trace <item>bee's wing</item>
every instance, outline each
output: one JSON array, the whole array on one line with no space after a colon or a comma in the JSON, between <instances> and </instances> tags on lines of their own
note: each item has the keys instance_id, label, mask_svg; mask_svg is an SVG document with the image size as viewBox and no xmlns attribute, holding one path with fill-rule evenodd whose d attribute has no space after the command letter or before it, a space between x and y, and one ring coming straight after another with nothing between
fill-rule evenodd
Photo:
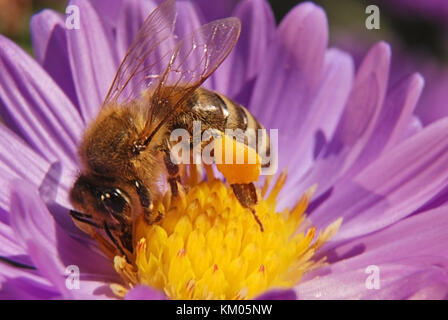
<instances>
[{"instance_id":1,"label":"bee's wing","mask_svg":"<svg viewBox=\"0 0 448 320\"><path fill-rule=\"evenodd\" d=\"M239 36L241 26L238 18L228 18L214 21L204 25L178 41L170 37L174 23L174 16L172 12L174 4L169 0L158 7L145 21L138 33L120 67L105 102L107 104L115 101L121 103L141 98L145 92L150 94L147 100L147 121L140 137L140 141L145 145L149 143L153 135L170 117L174 116L184 100L211 75L227 56L235 45ZM162 34L155 34L162 30ZM172 18L166 19L167 15Z\"/></svg>"},{"instance_id":2,"label":"bee's wing","mask_svg":"<svg viewBox=\"0 0 448 320\"><path fill-rule=\"evenodd\" d=\"M112 84L103 103L104 106L114 103L124 103L132 101L144 86L149 81L152 74L157 75L166 68L161 68L160 62L160 58L161 51L169 51L170 42L173 42L172 34L174 30L176 15L175 0L166 0L155 9L151 13L146 19L136 35L119 67Z\"/></svg>"},{"instance_id":3,"label":"bee's wing","mask_svg":"<svg viewBox=\"0 0 448 320\"><path fill-rule=\"evenodd\" d=\"M204 25L178 42L171 52L165 56L165 61L167 66L164 72L151 83L149 87L153 93L150 99L150 106L146 125L140 137L144 145L147 145L160 127L169 119L175 115L182 103L197 88L215 71L228 55L236 43L240 33L241 24L237 18L227 18L225 19L217 20Z\"/></svg>"}]
</instances>

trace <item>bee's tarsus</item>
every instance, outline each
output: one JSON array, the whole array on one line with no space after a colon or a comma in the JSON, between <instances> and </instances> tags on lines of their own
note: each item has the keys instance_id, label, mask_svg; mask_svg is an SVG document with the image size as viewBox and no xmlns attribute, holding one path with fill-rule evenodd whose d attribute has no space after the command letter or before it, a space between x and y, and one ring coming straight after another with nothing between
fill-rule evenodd
<instances>
[{"instance_id":1,"label":"bee's tarsus","mask_svg":"<svg viewBox=\"0 0 448 320\"><path fill-rule=\"evenodd\" d=\"M232 184L231 186L234 193L236 197L240 203L244 208L248 208L251 212L253 214L254 218L260 227L260 229L263 233L264 228L258 216L254 207L258 202L258 198L255 186L252 182L247 184Z\"/></svg>"},{"instance_id":2,"label":"bee's tarsus","mask_svg":"<svg viewBox=\"0 0 448 320\"><path fill-rule=\"evenodd\" d=\"M164 161L165 167L167 171L168 175L168 176L167 180L170 186L172 197L177 197L179 194L179 189L178 182L180 185L181 181L179 171L179 166L171 161L170 152L169 150L165 150Z\"/></svg>"},{"instance_id":3,"label":"bee's tarsus","mask_svg":"<svg viewBox=\"0 0 448 320\"><path fill-rule=\"evenodd\" d=\"M260 228L260 231L263 232L264 232L264 228L262 223L259 218L254 208L250 207L252 208L249 208L249 209L252 213L254 217L254 218L258 224Z\"/></svg>"}]
</instances>

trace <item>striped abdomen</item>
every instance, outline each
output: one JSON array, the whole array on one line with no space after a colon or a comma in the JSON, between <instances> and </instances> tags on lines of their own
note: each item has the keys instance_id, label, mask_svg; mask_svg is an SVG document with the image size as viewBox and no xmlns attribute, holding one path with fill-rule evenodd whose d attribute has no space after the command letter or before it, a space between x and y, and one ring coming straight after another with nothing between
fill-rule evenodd
<instances>
[{"instance_id":1,"label":"striped abdomen","mask_svg":"<svg viewBox=\"0 0 448 320\"><path fill-rule=\"evenodd\" d=\"M202 131L209 129L216 129L224 133L226 129L240 129L245 139L245 143L258 148L262 143L267 147L260 155L269 155L269 138L266 134L262 134L264 128L246 108L236 102L225 96L199 87L186 102L185 107L180 115L176 119L172 125L175 127L181 127L187 129L191 134L193 121L201 121L201 127ZM239 134L235 130L234 134Z\"/></svg>"}]
</instances>

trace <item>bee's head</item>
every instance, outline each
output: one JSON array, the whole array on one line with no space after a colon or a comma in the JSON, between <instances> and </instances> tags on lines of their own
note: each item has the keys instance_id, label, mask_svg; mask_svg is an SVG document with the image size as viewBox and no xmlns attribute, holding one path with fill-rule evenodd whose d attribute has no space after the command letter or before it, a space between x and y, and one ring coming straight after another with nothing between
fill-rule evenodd
<instances>
[{"instance_id":1,"label":"bee's head","mask_svg":"<svg viewBox=\"0 0 448 320\"><path fill-rule=\"evenodd\" d=\"M130 161L135 156L134 147L134 143L138 138L138 134L133 115L131 111L124 108L111 108L105 109L89 127L84 134L78 150L82 166L85 171L94 173L95 175L104 176L113 173L122 173L126 171L130 168Z\"/></svg>"}]
</instances>

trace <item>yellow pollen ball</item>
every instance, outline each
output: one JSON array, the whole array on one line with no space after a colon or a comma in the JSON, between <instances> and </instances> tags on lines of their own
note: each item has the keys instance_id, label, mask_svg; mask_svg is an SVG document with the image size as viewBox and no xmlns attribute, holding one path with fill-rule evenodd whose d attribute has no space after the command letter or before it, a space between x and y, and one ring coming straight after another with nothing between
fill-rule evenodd
<instances>
[{"instance_id":1,"label":"yellow pollen ball","mask_svg":"<svg viewBox=\"0 0 448 320\"><path fill-rule=\"evenodd\" d=\"M115 257L115 268L123 278L126 285L113 288L117 294L122 295L130 288L138 284L143 284L161 290L171 299L250 299L272 288L290 288L297 284L304 273L324 264L324 260L315 261L312 256L320 246L336 233L341 223L340 218L316 236L315 228L304 229L302 222L306 219L304 214L313 191L311 190L304 195L293 209L275 213L276 199L277 195L284 183L286 175L282 173L268 196L264 194L268 188L267 184L259 191L261 199L256 207L256 211L264 227L264 232L261 231L251 212L240 205L230 188L220 180L203 181L194 185L174 199L167 195L160 205L166 216L157 225L149 225L142 219L137 220L134 236L136 240L134 265L127 263L124 257Z\"/></svg>"},{"instance_id":2,"label":"yellow pollen ball","mask_svg":"<svg viewBox=\"0 0 448 320\"><path fill-rule=\"evenodd\" d=\"M230 184L242 184L257 181L261 172L261 161L260 157L256 151L242 142L239 142L231 137L230 137L224 135L214 141L214 150L217 168L223 175Z\"/></svg>"}]
</instances>

